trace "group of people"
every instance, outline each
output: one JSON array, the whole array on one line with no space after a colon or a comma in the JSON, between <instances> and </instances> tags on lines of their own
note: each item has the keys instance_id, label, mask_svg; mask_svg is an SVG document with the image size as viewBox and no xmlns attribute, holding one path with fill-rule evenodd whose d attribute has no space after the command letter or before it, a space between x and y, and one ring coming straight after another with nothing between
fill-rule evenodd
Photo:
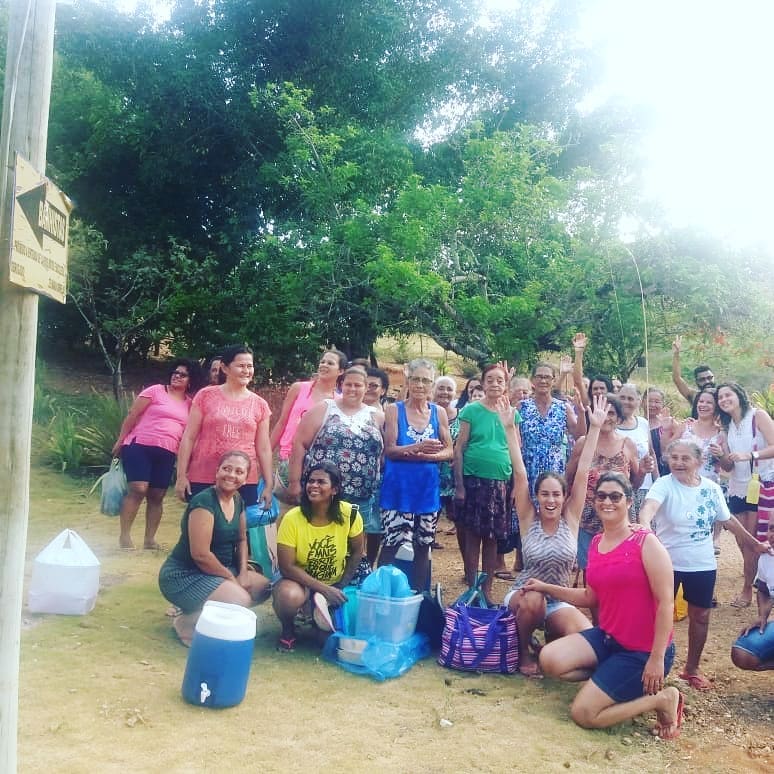
<instances>
[{"instance_id":1,"label":"group of people","mask_svg":"<svg viewBox=\"0 0 774 774\"><path fill-rule=\"evenodd\" d=\"M333 629L330 611L345 602L345 589L377 565L410 559L412 588L422 590L429 585L429 558L442 510L453 523L466 580L472 585L480 568L488 575L482 593L492 602L492 577L513 578L504 602L517 617L522 674L588 681L573 701L572 718L585 727L606 727L651 710L657 713L656 733L667 740L679 734L684 697L664 680L675 656L672 635L674 599L680 587L688 606L688 654L680 677L698 691L713 688L699 667L714 599L718 528L732 530L744 556L744 582L736 606L750 606L755 588L758 616L733 645L733 662L744 669L774 669L774 623L768 622L774 591L774 561L767 541L774 533L766 511L757 512L754 483L774 480L774 423L764 411L751 407L744 388L732 382L716 386L710 368L696 369L696 390L678 382L680 339L674 342L675 382L692 405L691 417L680 423L665 411L665 395L657 387L646 390L646 416L640 416L641 393L633 383L615 386L609 377L582 373L586 336L575 334L575 360L563 359L562 372L575 386L557 393L554 367L538 362L528 377L516 376L505 362L488 365L455 401L456 383L422 357L407 364L405 399L387 404L388 375L333 349L323 353L314 378L292 384L272 429L268 404L251 390L254 357L247 347L233 347L220 355L206 387L195 391L196 362L175 360L167 384L144 389L130 410L113 451L121 454L130 488L121 509L121 547L133 548L130 530L143 498L146 502L145 548L153 548L164 496L177 463L176 494L187 502L179 541L159 571L160 590L175 608L174 627L182 642L190 643L197 618L207 599L249 606L271 597L281 628L278 651L294 651L299 620L309 619L321 640ZM246 508L269 507L275 493L285 505L277 536L278 574L249 562ZM505 567L503 556L518 546L513 574ZM728 477L728 498L719 483ZM545 646L535 635L545 630Z\"/></svg>"}]
</instances>

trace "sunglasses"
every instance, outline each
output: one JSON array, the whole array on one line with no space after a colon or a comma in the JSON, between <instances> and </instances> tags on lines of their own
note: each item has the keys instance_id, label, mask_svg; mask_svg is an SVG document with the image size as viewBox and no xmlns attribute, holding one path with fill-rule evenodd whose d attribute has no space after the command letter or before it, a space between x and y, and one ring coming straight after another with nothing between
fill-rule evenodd
<instances>
[{"instance_id":1,"label":"sunglasses","mask_svg":"<svg viewBox=\"0 0 774 774\"><path fill-rule=\"evenodd\" d=\"M596 492L594 496L597 501L603 502L608 499L615 504L619 503L625 497L624 493L620 492L611 492L599 491L601 492Z\"/></svg>"}]
</instances>

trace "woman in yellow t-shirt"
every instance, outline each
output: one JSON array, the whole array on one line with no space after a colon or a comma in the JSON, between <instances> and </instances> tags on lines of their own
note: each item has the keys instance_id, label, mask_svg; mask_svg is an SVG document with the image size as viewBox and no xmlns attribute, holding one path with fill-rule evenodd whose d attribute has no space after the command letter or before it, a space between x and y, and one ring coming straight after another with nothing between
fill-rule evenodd
<instances>
[{"instance_id":1,"label":"woman in yellow t-shirt","mask_svg":"<svg viewBox=\"0 0 774 774\"><path fill-rule=\"evenodd\" d=\"M315 621L322 630L331 630L327 608L340 606L347 600L342 590L352 578L364 553L363 520L358 512L352 519L352 505L341 501L341 478L338 468L328 460L310 466L301 495L300 506L292 509L283 517L278 534L278 562L282 578L273 588L273 607L280 621L282 629L278 645L279 651L292 652L295 646L295 618L300 609L310 601L310 595L316 610Z\"/></svg>"}]
</instances>

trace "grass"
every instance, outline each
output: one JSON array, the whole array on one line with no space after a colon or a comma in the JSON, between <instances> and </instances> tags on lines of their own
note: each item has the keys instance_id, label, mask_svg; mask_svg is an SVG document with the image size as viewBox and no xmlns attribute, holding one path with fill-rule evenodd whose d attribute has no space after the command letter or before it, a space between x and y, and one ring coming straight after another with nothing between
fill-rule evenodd
<instances>
[{"instance_id":1,"label":"grass","mask_svg":"<svg viewBox=\"0 0 774 774\"><path fill-rule=\"evenodd\" d=\"M664 746L650 739L643 724L604 732L584 732L569 721L568 705L575 688L550 682L536 683L516 677L469 675L447 671L427 659L402 678L381 684L350 674L319 660L316 650L302 647L292 657L275 653L273 646L279 629L268 605L259 609L259 631L247 696L240 706L222 712L191 707L179 697L187 652L175 642L155 580L164 555L156 552L117 550L117 522L98 513L98 499L86 496L88 482L71 479L52 470L33 467L27 574L36 553L65 525L77 530L101 560L102 586L95 610L83 617L25 615L22 639L19 750L20 771L107 772L204 772L239 767L255 771L307 771L311 760L319 773L369 770L426 772L521 770L564 771L568 764L574 771L619 770L660 771L668 763ZM159 538L170 545L177 537L180 505L169 499ZM440 727L441 717L454 723L449 729Z\"/></svg>"}]
</instances>

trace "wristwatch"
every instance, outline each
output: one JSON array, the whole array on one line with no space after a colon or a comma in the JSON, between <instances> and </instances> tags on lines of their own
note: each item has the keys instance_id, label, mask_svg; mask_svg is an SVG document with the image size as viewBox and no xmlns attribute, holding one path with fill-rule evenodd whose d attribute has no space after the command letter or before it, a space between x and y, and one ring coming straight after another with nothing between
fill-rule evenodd
<instances>
[{"instance_id":1,"label":"wristwatch","mask_svg":"<svg viewBox=\"0 0 774 774\"><path fill-rule=\"evenodd\" d=\"M752 460L754 461L758 461L760 456L759 452L757 451L752 451L751 456Z\"/></svg>"}]
</instances>

